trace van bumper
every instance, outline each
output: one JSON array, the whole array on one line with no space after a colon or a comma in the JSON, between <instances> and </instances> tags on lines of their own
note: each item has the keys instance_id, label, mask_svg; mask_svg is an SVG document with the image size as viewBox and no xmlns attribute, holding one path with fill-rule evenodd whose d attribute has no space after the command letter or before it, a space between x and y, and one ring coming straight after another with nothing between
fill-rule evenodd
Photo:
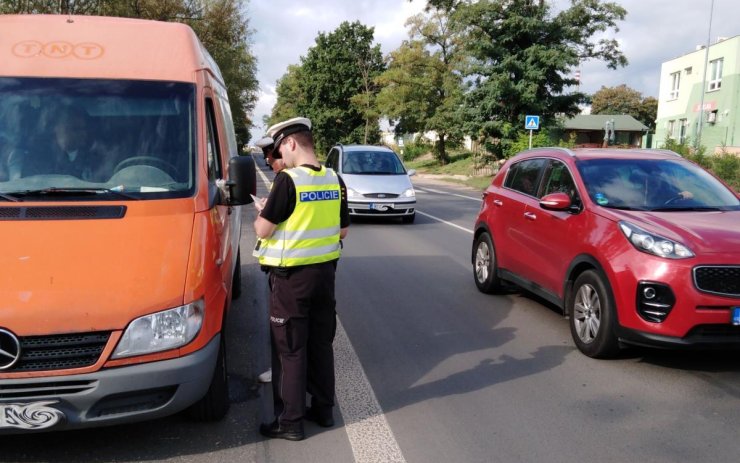
<instances>
[{"instance_id":1,"label":"van bumper","mask_svg":"<svg viewBox=\"0 0 740 463\"><path fill-rule=\"evenodd\" d=\"M0 380L0 434L52 431L85 428L141 421L167 416L185 409L203 397L208 390L217 360L220 343L220 335L216 335L203 349L184 357L168 360L108 369L88 374L23 379Z\"/></svg>"}]
</instances>

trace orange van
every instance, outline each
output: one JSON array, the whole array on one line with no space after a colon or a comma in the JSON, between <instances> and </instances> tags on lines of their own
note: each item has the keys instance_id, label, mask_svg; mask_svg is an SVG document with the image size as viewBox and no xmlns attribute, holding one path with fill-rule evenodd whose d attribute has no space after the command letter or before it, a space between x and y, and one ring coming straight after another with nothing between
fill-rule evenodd
<instances>
[{"instance_id":1,"label":"orange van","mask_svg":"<svg viewBox=\"0 0 740 463\"><path fill-rule=\"evenodd\" d=\"M240 208L255 190L255 167L250 156L240 157L224 83L218 67L190 28L181 24L118 18L40 15L0 15L0 308L0 433L69 429L151 419L187 409L196 419L213 420L223 417L229 405L225 366L224 323L230 301L240 294Z\"/></svg>"}]
</instances>

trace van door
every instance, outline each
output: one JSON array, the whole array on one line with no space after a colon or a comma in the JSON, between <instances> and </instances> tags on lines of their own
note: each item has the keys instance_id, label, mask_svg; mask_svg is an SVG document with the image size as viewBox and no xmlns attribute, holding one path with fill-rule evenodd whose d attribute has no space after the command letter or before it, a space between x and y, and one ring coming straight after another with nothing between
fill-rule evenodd
<instances>
[{"instance_id":1,"label":"van door","mask_svg":"<svg viewBox=\"0 0 740 463\"><path fill-rule=\"evenodd\" d=\"M214 245L218 246L219 254L217 258L217 263L221 270L222 283L226 286L231 277L231 271L230 266L224 264L229 251L230 225L229 221L230 207L221 204L221 193L216 181L224 178L224 164L223 151L214 101L210 96L206 96L205 104L206 114L206 145L207 167L209 190L209 203L211 214L211 223L214 228Z\"/></svg>"}]
</instances>

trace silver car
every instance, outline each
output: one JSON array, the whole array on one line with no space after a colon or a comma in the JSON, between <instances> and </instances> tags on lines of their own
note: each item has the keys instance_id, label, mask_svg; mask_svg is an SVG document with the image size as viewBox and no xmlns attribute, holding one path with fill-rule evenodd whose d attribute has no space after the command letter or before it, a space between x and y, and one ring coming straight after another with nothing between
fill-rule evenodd
<instances>
[{"instance_id":1,"label":"silver car","mask_svg":"<svg viewBox=\"0 0 740 463\"><path fill-rule=\"evenodd\" d=\"M407 171L394 151L387 147L367 145L336 145L330 150L325 166L332 168L340 175L347 187L350 216L385 217L400 217L404 223L413 223L415 216L416 199L414 189L409 177L416 173L413 169Z\"/></svg>"}]
</instances>

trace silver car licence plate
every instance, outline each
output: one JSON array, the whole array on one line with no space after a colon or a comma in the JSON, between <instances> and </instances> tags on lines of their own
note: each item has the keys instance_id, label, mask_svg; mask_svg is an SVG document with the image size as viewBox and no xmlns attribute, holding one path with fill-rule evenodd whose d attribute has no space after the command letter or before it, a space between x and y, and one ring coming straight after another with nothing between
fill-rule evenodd
<instances>
[{"instance_id":1,"label":"silver car licence plate","mask_svg":"<svg viewBox=\"0 0 740 463\"><path fill-rule=\"evenodd\" d=\"M15 429L32 430L45 429L56 425L64 421L65 417L64 412L49 406L58 403L57 401L42 401L44 402L22 403L6 403L0 404L0 429L15 428Z\"/></svg>"}]
</instances>

